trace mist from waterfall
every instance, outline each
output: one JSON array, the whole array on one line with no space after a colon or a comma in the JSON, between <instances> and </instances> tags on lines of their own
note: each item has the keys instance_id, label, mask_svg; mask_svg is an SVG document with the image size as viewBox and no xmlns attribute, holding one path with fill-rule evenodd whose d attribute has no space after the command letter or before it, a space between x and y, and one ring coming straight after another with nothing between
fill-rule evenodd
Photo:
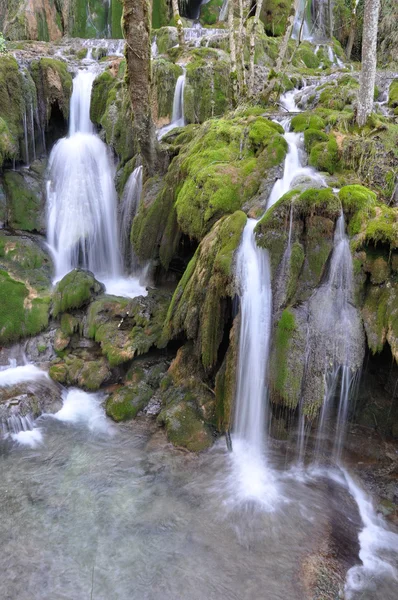
<instances>
[{"instance_id":1,"label":"mist from waterfall","mask_svg":"<svg viewBox=\"0 0 398 600\"><path fill-rule=\"evenodd\" d=\"M47 186L47 229L48 243L52 252L55 268L55 281L59 280L73 268L80 267L90 270L105 284L108 292L128 296L146 292L132 278L128 284L123 276L123 266L119 243L117 219L117 196L114 184L115 171L109 150L106 145L95 132L90 117L91 90L96 73L89 70L79 71L73 82L73 90L70 105L70 121L68 137L59 140L53 148L49 160Z\"/></svg>"}]
</instances>

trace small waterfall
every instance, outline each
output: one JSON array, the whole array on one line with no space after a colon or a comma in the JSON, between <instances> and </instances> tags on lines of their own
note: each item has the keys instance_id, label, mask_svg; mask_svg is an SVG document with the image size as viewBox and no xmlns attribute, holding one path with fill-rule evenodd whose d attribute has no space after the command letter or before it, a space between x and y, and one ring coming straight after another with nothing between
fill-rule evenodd
<instances>
[{"instance_id":1,"label":"small waterfall","mask_svg":"<svg viewBox=\"0 0 398 600\"><path fill-rule=\"evenodd\" d=\"M36 160L36 147L35 134L34 113L33 105L31 102L30 107L30 120L31 126L32 144L33 156L33 160Z\"/></svg>"},{"instance_id":2,"label":"small waterfall","mask_svg":"<svg viewBox=\"0 0 398 600\"><path fill-rule=\"evenodd\" d=\"M178 77L176 84L173 102L173 106L172 117L170 124L162 128L158 132L158 139L160 140L165 134L178 127L182 127L185 125L184 112L184 93L186 77L186 72L183 68L183 74Z\"/></svg>"},{"instance_id":3,"label":"small waterfall","mask_svg":"<svg viewBox=\"0 0 398 600\"><path fill-rule=\"evenodd\" d=\"M326 390L319 421L316 448L316 455L318 459L325 450L327 439L327 426L332 413L334 397L340 388L333 446L333 457L336 462L340 461L346 430L350 399L357 380L358 370L352 368L356 361L350 356L351 348L350 343L356 336L355 330L357 326L353 304L353 265L348 236L345 232L344 214L341 214L337 221L334 239L334 246L327 283L320 290L314 294L313 304L321 305L321 310L316 312L317 320L317 328L327 332L329 343L328 353L333 361L332 367L327 370L326 377Z\"/></svg>"},{"instance_id":4,"label":"small waterfall","mask_svg":"<svg viewBox=\"0 0 398 600\"><path fill-rule=\"evenodd\" d=\"M268 253L256 245L254 231L257 221L253 219L249 219L243 233L242 240L238 251L236 273L240 291L240 305L241 319L236 401L234 429L236 437L250 444L254 452L261 453L264 449L264 436L267 429L267 414L266 373L268 361L272 306L270 269Z\"/></svg>"},{"instance_id":5,"label":"small waterfall","mask_svg":"<svg viewBox=\"0 0 398 600\"><path fill-rule=\"evenodd\" d=\"M125 185L122 196L120 206L120 239L122 256L127 260L130 272L134 272L137 268L137 261L130 242L130 234L132 223L138 207L142 190L143 166L137 166L130 175Z\"/></svg>"},{"instance_id":6,"label":"small waterfall","mask_svg":"<svg viewBox=\"0 0 398 600\"><path fill-rule=\"evenodd\" d=\"M223 0L223 4L222 4L219 16L219 21L221 22L226 21L228 13L228 0Z\"/></svg>"},{"instance_id":7,"label":"small waterfall","mask_svg":"<svg viewBox=\"0 0 398 600\"><path fill-rule=\"evenodd\" d=\"M74 80L70 108L70 124L68 137L59 140L52 150L49 161L47 187L47 231L49 247L52 251L55 267L55 280L59 280L72 269L80 266L91 271L106 284L107 292L129 296L146 292L131 279L132 288L129 292L124 280L117 225L117 198L114 183L114 167L107 147L94 132L94 127L90 120L90 110L91 90L95 75L92 71L86 70L78 73Z\"/></svg>"},{"instance_id":8,"label":"small waterfall","mask_svg":"<svg viewBox=\"0 0 398 600\"><path fill-rule=\"evenodd\" d=\"M25 164L28 165L30 164L29 149L29 140L28 133L27 120L26 109L23 114L23 120L24 136L24 140L25 160Z\"/></svg>"},{"instance_id":9,"label":"small waterfall","mask_svg":"<svg viewBox=\"0 0 398 600\"><path fill-rule=\"evenodd\" d=\"M296 0L295 16L292 35L293 39L297 39L300 37L301 40L311 40L311 25L309 22L308 14L308 10L307 6L308 4L307 0Z\"/></svg>"},{"instance_id":10,"label":"small waterfall","mask_svg":"<svg viewBox=\"0 0 398 600\"><path fill-rule=\"evenodd\" d=\"M151 45L151 53L152 59L153 59L157 58L158 54L157 37L156 35Z\"/></svg>"}]
</instances>

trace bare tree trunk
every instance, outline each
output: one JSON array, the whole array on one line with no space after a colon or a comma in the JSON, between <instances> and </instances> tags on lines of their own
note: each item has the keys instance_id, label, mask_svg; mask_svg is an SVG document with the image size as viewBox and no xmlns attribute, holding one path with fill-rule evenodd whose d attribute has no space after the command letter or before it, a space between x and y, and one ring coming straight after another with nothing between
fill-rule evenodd
<instances>
[{"instance_id":1,"label":"bare tree trunk","mask_svg":"<svg viewBox=\"0 0 398 600\"><path fill-rule=\"evenodd\" d=\"M239 0L239 24L237 42L237 53L239 61L238 80L238 86L240 98L244 96L246 91L246 75L245 66L244 51L245 41L244 18L244 9L243 0Z\"/></svg>"},{"instance_id":2,"label":"bare tree trunk","mask_svg":"<svg viewBox=\"0 0 398 600\"><path fill-rule=\"evenodd\" d=\"M364 126L368 117L372 113L377 60L377 42L378 20L380 4L380 0L365 0L363 33L362 54L362 65L360 79L360 86L358 98L357 117L357 125Z\"/></svg>"},{"instance_id":3,"label":"bare tree trunk","mask_svg":"<svg viewBox=\"0 0 398 600\"><path fill-rule=\"evenodd\" d=\"M172 0L172 7L174 20L177 30L179 43L180 47L183 47L185 43L183 24L179 13L179 7L178 0Z\"/></svg>"},{"instance_id":4,"label":"bare tree trunk","mask_svg":"<svg viewBox=\"0 0 398 600\"><path fill-rule=\"evenodd\" d=\"M232 84L232 97L233 105L236 105L238 93L237 92L237 75L236 52L235 34L234 25L234 0L228 0L228 23L229 35L230 57L230 73Z\"/></svg>"},{"instance_id":5,"label":"bare tree trunk","mask_svg":"<svg viewBox=\"0 0 398 600\"><path fill-rule=\"evenodd\" d=\"M354 42L355 38L357 21L356 10L357 10L358 0L351 0L351 11L350 28L348 40L346 48L346 56L348 60L350 60L352 52Z\"/></svg>"},{"instance_id":6,"label":"bare tree trunk","mask_svg":"<svg viewBox=\"0 0 398 600\"><path fill-rule=\"evenodd\" d=\"M255 38L256 34L261 11L262 9L263 0L257 0L256 5L256 9L253 21L252 26L250 37L250 44L249 67L249 80L248 93L249 97L253 97L254 85L254 70L255 48Z\"/></svg>"},{"instance_id":7,"label":"bare tree trunk","mask_svg":"<svg viewBox=\"0 0 398 600\"><path fill-rule=\"evenodd\" d=\"M124 37L126 41L126 54L128 87L134 118L133 124L142 157L149 175L153 174L156 161L156 139L154 123L152 119L150 98L151 94L151 55L150 36L151 6L149 0L124 0L123 7L123 17L122 21Z\"/></svg>"}]
</instances>

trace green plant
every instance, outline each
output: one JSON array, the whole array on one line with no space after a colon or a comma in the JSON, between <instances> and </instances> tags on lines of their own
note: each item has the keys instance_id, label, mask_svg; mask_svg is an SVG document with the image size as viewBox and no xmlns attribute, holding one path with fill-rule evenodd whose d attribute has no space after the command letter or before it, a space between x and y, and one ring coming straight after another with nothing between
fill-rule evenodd
<instances>
[{"instance_id":1,"label":"green plant","mask_svg":"<svg viewBox=\"0 0 398 600\"><path fill-rule=\"evenodd\" d=\"M1 31L0 33L0 54L5 53L7 50L6 45L6 41Z\"/></svg>"}]
</instances>

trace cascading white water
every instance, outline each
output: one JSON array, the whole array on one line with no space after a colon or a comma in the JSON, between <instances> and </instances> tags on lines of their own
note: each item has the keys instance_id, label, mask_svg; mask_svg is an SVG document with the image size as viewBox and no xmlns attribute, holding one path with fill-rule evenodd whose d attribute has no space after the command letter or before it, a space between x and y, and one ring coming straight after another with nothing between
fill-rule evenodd
<instances>
[{"instance_id":1,"label":"cascading white water","mask_svg":"<svg viewBox=\"0 0 398 600\"><path fill-rule=\"evenodd\" d=\"M132 272L137 268L137 262L131 246L130 237L131 226L139 204L142 190L143 170L143 166L138 166L133 170L126 183L123 192L120 205L120 218L119 222L120 234L120 239L122 255L127 262Z\"/></svg>"},{"instance_id":2,"label":"cascading white water","mask_svg":"<svg viewBox=\"0 0 398 600\"><path fill-rule=\"evenodd\" d=\"M295 16L293 28L292 38L295 39L307 40L311 40L311 36L310 25L308 22L307 13L307 0L295 0Z\"/></svg>"},{"instance_id":3,"label":"cascading white water","mask_svg":"<svg viewBox=\"0 0 398 600\"><path fill-rule=\"evenodd\" d=\"M243 233L242 240L237 255L236 275L239 281L240 295L240 312L241 318L236 400L234 431L237 438L249 442L254 451L261 453L264 449L264 437L267 426L266 374L268 362L272 305L270 268L268 252L258 247L255 241L254 231L257 221L253 219L249 219Z\"/></svg>"},{"instance_id":4,"label":"cascading white water","mask_svg":"<svg viewBox=\"0 0 398 600\"><path fill-rule=\"evenodd\" d=\"M146 292L135 280L131 279L131 290L123 278L123 269L119 244L116 207L117 199L114 183L114 167L107 147L95 133L90 117L91 91L96 72L85 70L78 73L74 80L70 109L70 124L68 137L59 140L52 150L49 161L47 187L47 233L49 246L52 252L55 266L55 281L59 280L67 273L78 266L88 269L104 282L109 293L133 296Z\"/></svg>"},{"instance_id":5,"label":"cascading white water","mask_svg":"<svg viewBox=\"0 0 398 600\"><path fill-rule=\"evenodd\" d=\"M327 439L326 430L333 406L333 401L337 391L340 387L339 401L333 447L333 457L336 462L340 461L346 429L350 399L357 376L357 370L352 367L353 359L350 355L352 342L357 336L356 332L360 327L353 303L353 265L348 236L345 232L344 214L341 214L337 221L334 239L334 248L327 283L315 292L312 303L318 309L314 311L316 328L320 333L324 332L330 342L328 350L329 360L333 361L332 368L325 364L326 374L326 392L321 411L317 434L316 455L318 459L324 450Z\"/></svg>"},{"instance_id":6,"label":"cascading white water","mask_svg":"<svg viewBox=\"0 0 398 600\"><path fill-rule=\"evenodd\" d=\"M183 74L178 77L176 84L173 102L172 118L170 124L160 129L158 133L158 139L161 139L165 134L178 127L182 127L185 125L184 110L184 93L186 77L186 72L183 68Z\"/></svg>"}]
</instances>

